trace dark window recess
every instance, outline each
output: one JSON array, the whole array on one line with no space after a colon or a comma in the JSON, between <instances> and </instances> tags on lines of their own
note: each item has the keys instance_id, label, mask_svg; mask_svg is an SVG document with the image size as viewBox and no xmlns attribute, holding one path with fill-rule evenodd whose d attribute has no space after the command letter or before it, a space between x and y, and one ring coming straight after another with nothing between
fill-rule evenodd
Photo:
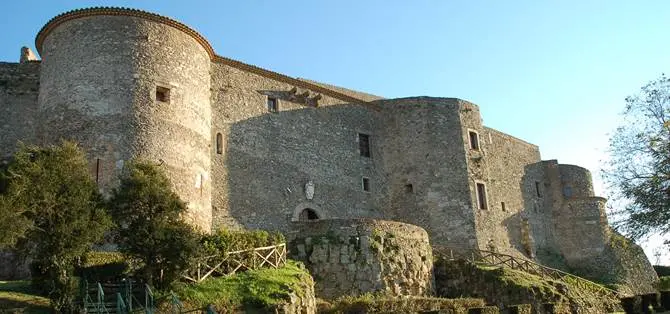
<instances>
[{"instance_id":1,"label":"dark window recess","mask_svg":"<svg viewBox=\"0 0 670 314\"><path fill-rule=\"evenodd\" d=\"M365 134L359 133L359 147L360 155L366 157L370 157L370 142L369 135Z\"/></svg>"},{"instance_id":2,"label":"dark window recess","mask_svg":"<svg viewBox=\"0 0 670 314\"><path fill-rule=\"evenodd\" d=\"M170 90L171 89L160 86L157 86L156 88L156 92L155 97L156 95L156 100L162 102L169 102L170 100Z\"/></svg>"},{"instance_id":3,"label":"dark window recess","mask_svg":"<svg viewBox=\"0 0 670 314\"><path fill-rule=\"evenodd\" d=\"M313 209L307 208L300 213L299 217L299 221L305 221L318 220L319 218L317 214Z\"/></svg>"},{"instance_id":4,"label":"dark window recess","mask_svg":"<svg viewBox=\"0 0 670 314\"><path fill-rule=\"evenodd\" d=\"M217 133L216 138L216 153L218 154L222 154L223 150L222 134L221 133Z\"/></svg>"},{"instance_id":5,"label":"dark window recess","mask_svg":"<svg viewBox=\"0 0 670 314\"><path fill-rule=\"evenodd\" d=\"M406 184L405 187L405 192L408 193L413 193L413 185L411 184Z\"/></svg>"},{"instance_id":6,"label":"dark window recess","mask_svg":"<svg viewBox=\"0 0 670 314\"><path fill-rule=\"evenodd\" d=\"M101 174L101 165L99 157L97 160L96 158L96 175L95 173L96 178L95 180L96 184L99 183L100 178Z\"/></svg>"},{"instance_id":7,"label":"dark window recess","mask_svg":"<svg viewBox=\"0 0 670 314\"><path fill-rule=\"evenodd\" d=\"M540 182L536 181L535 184L536 193L537 197L542 197L540 186Z\"/></svg>"},{"instance_id":8,"label":"dark window recess","mask_svg":"<svg viewBox=\"0 0 670 314\"><path fill-rule=\"evenodd\" d=\"M478 133L474 132L475 131L470 131L469 134L470 144L470 148L474 150L479 150L479 138Z\"/></svg>"},{"instance_id":9,"label":"dark window recess","mask_svg":"<svg viewBox=\"0 0 670 314\"><path fill-rule=\"evenodd\" d=\"M568 198L572 197L572 188L568 186L564 187L563 191L564 197Z\"/></svg>"},{"instance_id":10,"label":"dark window recess","mask_svg":"<svg viewBox=\"0 0 670 314\"><path fill-rule=\"evenodd\" d=\"M368 178L363 178L362 181L362 185L363 191L369 192L370 190L370 179Z\"/></svg>"},{"instance_id":11,"label":"dark window recess","mask_svg":"<svg viewBox=\"0 0 670 314\"><path fill-rule=\"evenodd\" d=\"M506 207L505 202L501 202L501 207L502 211L506 211Z\"/></svg>"},{"instance_id":12,"label":"dark window recess","mask_svg":"<svg viewBox=\"0 0 670 314\"><path fill-rule=\"evenodd\" d=\"M267 107L269 112L278 112L278 101L277 99L272 97L268 97L267 100Z\"/></svg>"},{"instance_id":13,"label":"dark window recess","mask_svg":"<svg viewBox=\"0 0 670 314\"><path fill-rule=\"evenodd\" d=\"M477 190L478 204L480 209L487 209L487 203L486 190L485 185L481 183L477 183L476 186Z\"/></svg>"}]
</instances>

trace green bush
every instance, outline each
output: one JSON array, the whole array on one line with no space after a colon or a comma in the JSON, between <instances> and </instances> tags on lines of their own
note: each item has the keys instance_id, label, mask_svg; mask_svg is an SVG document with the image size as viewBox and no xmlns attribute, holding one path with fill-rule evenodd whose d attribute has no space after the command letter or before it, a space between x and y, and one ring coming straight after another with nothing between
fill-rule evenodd
<instances>
[{"instance_id":1,"label":"green bush","mask_svg":"<svg viewBox=\"0 0 670 314\"><path fill-rule=\"evenodd\" d=\"M654 265L653 267L659 277L668 276L670 276L670 266Z\"/></svg>"},{"instance_id":2,"label":"green bush","mask_svg":"<svg viewBox=\"0 0 670 314\"><path fill-rule=\"evenodd\" d=\"M77 270L76 274L81 277L90 282L106 282L117 281L125 277L130 269L129 263L125 259L121 253L117 252L89 252L85 257L82 265Z\"/></svg>"},{"instance_id":3,"label":"green bush","mask_svg":"<svg viewBox=\"0 0 670 314\"><path fill-rule=\"evenodd\" d=\"M261 247L276 245L281 243L285 243L285 237L280 232L270 232L262 230L242 231L232 231L224 229L220 229L219 231L210 235L205 235L202 240L203 247L206 255L224 255L228 252L251 249Z\"/></svg>"},{"instance_id":4,"label":"green bush","mask_svg":"<svg viewBox=\"0 0 670 314\"><path fill-rule=\"evenodd\" d=\"M660 279L659 283L659 290L670 290L670 276L663 276L658 278Z\"/></svg>"}]
</instances>

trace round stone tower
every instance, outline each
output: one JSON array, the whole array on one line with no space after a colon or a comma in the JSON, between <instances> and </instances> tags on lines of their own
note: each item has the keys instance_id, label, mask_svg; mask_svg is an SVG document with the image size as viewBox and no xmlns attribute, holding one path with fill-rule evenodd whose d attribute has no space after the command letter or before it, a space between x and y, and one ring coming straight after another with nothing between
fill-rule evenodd
<instances>
[{"instance_id":1,"label":"round stone tower","mask_svg":"<svg viewBox=\"0 0 670 314\"><path fill-rule=\"evenodd\" d=\"M76 141L85 149L90 159L91 172L105 193L118 183L118 175L125 162L133 158L140 158L161 163L165 167L177 193L189 206L188 220L207 232L211 227L211 183L209 179L211 130L210 86L210 61L214 54L211 47L203 37L183 24L161 16L137 10L114 8L93 8L68 12L53 18L41 30L36 39L36 47L42 57L39 102L41 126L39 133L43 144L55 143L63 139Z\"/></svg>"}]
</instances>

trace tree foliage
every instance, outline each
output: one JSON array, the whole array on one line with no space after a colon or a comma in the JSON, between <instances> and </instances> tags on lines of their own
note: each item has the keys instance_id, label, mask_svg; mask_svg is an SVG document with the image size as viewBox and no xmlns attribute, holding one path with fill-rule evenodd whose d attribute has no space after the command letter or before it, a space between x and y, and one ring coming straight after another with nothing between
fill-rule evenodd
<instances>
[{"instance_id":1,"label":"tree foliage","mask_svg":"<svg viewBox=\"0 0 670 314\"><path fill-rule=\"evenodd\" d=\"M18 240L25 236L26 231L33 226L32 221L29 217L33 216L26 207L17 202L20 196L21 190L16 188L9 189L9 182L12 175L8 171L7 166L0 168L0 217L3 217L0 220L0 249L12 248Z\"/></svg>"},{"instance_id":2,"label":"tree foliage","mask_svg":"<svg viewBox=\"0 0 670 314\"><path fill-rule=\"evenodd\" d=\"M48 293L54 307L61 312L69 312L75 294L74 269L89 250L94 243L102 239L104 233L110 225L110 221L102 205L102 199L89 173L87 160L83 152L74 143L64 142L58 146L50 146L45 148L21 145L6 170L5 189L2 199L4 210L11 209L14 217L22 217L33 224L26 231L24 237L17 245L18 252L32 260L33 279Z\"/></svg>"},{"instance_id":3,"label":"tree foliage","mask_svg":"<svg viewBox=\"0 0 670 314\"><path fill-rule=\"evenodd\" d=\"M187 206L172 189L170 182L160 166L148 162L134 161L129 163L121 180L120 186L115 190L109 204L109 208L114 220L118 226L118 243L121 252L130 257L140 262L141 266L136 275L149 283L163 289L176 280L199 250L199 236L192 227L183 221L182 217L186 212Z\"/></svg>"},{"instance_id":4,"label":"tree foliage","mask_svg":"<svg viewBox=\"0 0 670 314\"><path fill-rule=\"evenodd\" d=\"M667 234L670 230L670 79L663 75L658 79L650 82L641 88L640 93L626 98L626 106L623 114L625 121L615 132L610 139L610 160L603 172L605 179L614 193L614 198L625 200L626 205L622 211L621 220L615 225L635 239L655 233Z\"/></svg>"}]
</instances>

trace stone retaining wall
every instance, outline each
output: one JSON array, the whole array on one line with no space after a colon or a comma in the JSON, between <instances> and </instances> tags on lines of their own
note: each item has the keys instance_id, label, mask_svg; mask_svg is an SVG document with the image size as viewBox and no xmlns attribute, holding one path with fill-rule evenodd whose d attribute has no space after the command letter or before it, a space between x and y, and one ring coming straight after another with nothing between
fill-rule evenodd
<instances>
[{"instance_id":1,"label":"stone retaining wall","mask_svg":"<svg viewBox=\"0 0 670 314\"><path fill-rule=\"evenodd\" d=\"M433 292L432 252L426 231L416 226L397 222L366 219L357 219L343 220L337 219L298 223L293 223L293 232L288 233L290 256L305 263L316 282L316 296L330 299L346 295L358 295L368 292L382 292L392 295L407 295L422 296L429 295Z\"/></svg>"}]
</instances>

